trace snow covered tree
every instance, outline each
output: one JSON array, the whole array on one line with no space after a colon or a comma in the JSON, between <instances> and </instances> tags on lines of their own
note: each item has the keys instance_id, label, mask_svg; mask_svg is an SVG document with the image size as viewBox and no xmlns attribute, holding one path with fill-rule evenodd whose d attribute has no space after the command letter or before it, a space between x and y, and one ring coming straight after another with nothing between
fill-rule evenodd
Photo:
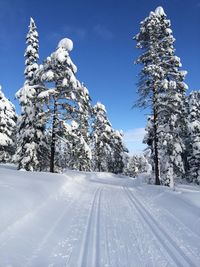
<instances>
[{"instance_id":1,"label":"snow covered tree","mask_svg":"<svg viewBox=\"0 0 200 267\"><path fill-rule=\"evenodd\" d=\"M124 166L125 166L124 162L126 157L126 153L128 153L128 151L123 142L123 133L117 130L112 130L110 142L111 151L110 153L110 157L108 157L108 171L114 173L123 173Z\"/></svg>"},{"instance_id":2,"label":"snow covered tree","mask_svg":"<svg viewBox=\"0 0 200 267\"><path fill-rule=\"evenodd\" d=\"M26 59L25 64L25 81L23 87L16 93L16 97L19 101L21 106L21 114L18 119L17 126L18 130L17 141L17 150L15 156L15 160L18 164L18 169L26 169L27 171L40 170L43 168L40 164L44 155L43 151L46 145L44 136L45 126L44 115L40 101L38 101L38 94L39 94L41 85L36 77L36 73L38 70L38 66L37 61L39 57L38 52L39 47L38 42L38 35L35 23L32 17L30 20L29 31L26 38L27 47L24 55Z\"/></svg>"},{"instance_id":3,"label":"snow covered tree","mask_svg":"<svg viewBox=\"0 0 200 267\"><path fill-rule=\"evenodd\" d=\"M184 99L187 86L184 82L186 72L180 70L181 65L180 60L175 54L175 50L173 44L175 40L170 29L171 24L166 15L162 7L157 7L155 12L151 12L149 16L142 23L141 21L140 31L134 38L137 42L137 48L142 49L144 53L138 57L136 63L141 64L144 66L140 73L140 80L138 84L138 91L139 95L138 104L141 107L151 106L153 111L152 121L153 133L151 140L153 146L155 179L155 184L160 184L160 178L165 185L173 184L173 176L178 176L184 173L184 166L182 157L184 146L181 136L181 132L185 126L184 117ZM161 172L162 177L159 176Z\"/></svg>"},{"instance_id":4,"label":"snow covered tree","mask_svg":"<svg viewBox=\"0 0 200 267\"><path fill-rule=\"evenodd\" d=\"M51 54L44 63L43 67L39 72L42 82L54 84L54 88L48 88L47 85L45 90L39 94L39 98L45 100L47 109L46 110L49 115L48 123L51 128L51 146L50 167L50 171L54 172L56 145L58 138L63 137L64 133L63 123L69 121L69 122L73 120L77 121L80 116L80 114L84 114L87 108L88 102L87 96L88 92L84 86L79 82L75 76L77 68L72 61L68 53L73 49L73 42L67 38L63 38L59 43L56 51Z\"/></svg>"},{"instance_id":5,"label":"snow covered tree","mask_svg":"<svg viewBox=\"0 0 200 267\"><path fill-rule=\"evenodd\" d=\"M133 155L133 156L129 158L129 160L127 168L127 175L131 177L135 177L137 176L139 171L138 166L138 159L137 155Z\"/></svg>"},{"instance_id":6,"label":"snow covered tree","mask_svg":"<svg viewBox=\"0 0 200 267\"><path fill-rule=\"evenodd\" d=\"M200 184L200 91L194 91L189 95L188 100L188 130L189 148L188 157L189 167L189 171L187 179L191 182L193 181L197 183L198 184Z\"/></svg>"},{"instance_id":7,"label":"snow covered tree","mask_svg":"<svg viewBox=\"0 0 200 267\"><path fill-rule=\"evenodd\" d=\"M147 157L145 152L144 154L138 155L134 155L129 158L128 167L127 165L126 175L133 177L139 176L137 175L141 173L146 173L150 174L151 170L151 167L149 163L148 162Z\"/></svg>"},{"instance_id":8,"label":"snow covered tree","mask_svg":"<svg viewBox=\"0 0 200 267\"><path fill-rule=\"evenodd\" d=\"M24 55L26 59L25 64L25 69L24 73L26 81L24 82L29 85L33 83L34 77L35 72L38 70L38 66L37 62L39 58L39 44L37 28L33 19L34 18L30 18L29 32L28 33L26 37L27 49L26 47L25 53Z\"/></svg>"},{"instance_id":9,"label":"snow covered tree","mask_svg":"<svg viewBox=\"0 0 200 267\"><path fill-rule=\"evenodd\" d=\"M79 138L76 138L77 142L75 147L74 147L76 151L76 158L79 172L80 171L90 171L91 169L91 161L92 157L90 145L90 135L89 131L91 115L92 110L90 100L89 92L86 87L82 85L82 90L79 91L79 100L78 105L79 107L77 117L76 119L78 126L75 130L76 136Z\"/></svg>"},{"instance_id":10,"label":"snow covered tree","mask_svg":"<svg viewBox=\"0 0 200 267\"><path fill-rule=\"evenodd\" d=\"M149 150L151 151L151 156L153 160L154 156L154 142L153 144L154 140L154 120L152 116L149 116L147 120L147 124L145 129L146 133L143 140L143 143L148 145Z\"/></svg>"},{"instance_id":11,"label":"snow covered tree","mask_svg":"<svg viewBox=\"0 0 200 267\"><path fill-rule=\"evenodd\" d=\"M91 150L89 146L89 142L88 144L81 131L81 126L76 121L72 121L69 129L66 131L65 138L68 144L68 158L67 167L70 169L82 171L90 171L91 169Z\"/></svg>"},{"instance_id":12,"label":"snow covered tree","mask_svg":"<svg viewBox=\"0 0 200 267\"><path fill-rule=\"evenodd\" d=\"M110 142L112 133L112 127L107 117L107 113L104 105L98 102L93 108L94 112L94 119L92 125L92 131L91 135L92 143L92 149L93 169L96 171L108 171L108 157L110 156L111 152L111 146Z\"/></svg>"},{"instance_id":13,"label":"snow covered tree","mask_svg":"<svg viewBox=\"0 0 200 267\"><path fill-rule=\"evenodd\" d=\"M12 161L12 157L14 153L15 147L15 143L16 123L17 115L16 117L15 109L14 105L7 99L2 91L1 86L0 87L0 162L10 162Z\"/></svg>"}]
</instances>

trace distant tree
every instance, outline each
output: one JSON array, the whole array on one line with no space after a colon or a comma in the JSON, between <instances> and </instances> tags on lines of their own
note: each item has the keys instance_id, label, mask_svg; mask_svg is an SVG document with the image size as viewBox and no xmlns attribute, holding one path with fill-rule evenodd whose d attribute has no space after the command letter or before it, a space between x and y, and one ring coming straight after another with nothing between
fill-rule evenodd
<instances>
[{"instance_id":1,"label":"distant tree","mask_svg":"<svg viewBox=\"0 0 200 267\"><path fill-rule=\"evenodd\" d=\"M93 170L101 172L102 171L108 171L108 157L110 156L111 152L111 146L110 142L112 134L112 126L107 117L107 113L104 105L99 102L94 106L93 110L94 118L92 125L92 131L91 135L92 141L92 152L93 166Z\"/></svg>"},{"instance_id":2,"label":"distant tree","mask_svg":"<svg viewBox=\"0 0 200 267\"><path fill-rule=\"evenodd\" d=\"M7 99L2 91L1 86L0 87L0 162L10 162L12 161L12 157L14 153L15 149L15 143L16 125L16 121L17 117L15 112L15 108L13 104Z\"/></svg>"},{"instance_id":3,"label":"distant tree","mask_svg":"<svg viewBox=\"0 0 200 267\"><path fill-rule=\"evenodd\" d=\"M175 40L170 29L171 24L166 15L162 7L157 7L155 12L151 12L149 16L142 23L141 21L140 32L134 38L137 42L137 48L142 49L144 53L138 57L136 63L141 64L144 66L140 73L140 80L138 84L138 91L139 95L138 104L141 107L151 106L153 111L152 122L152 127L149 141L153 147L155 179L155 184L160 184L160 180L167 185L173 185L173 177L184 173L184 166L182 156L184 149L184 145L181 136L181 132L185 126L184 118L184 103L185 91L187 87L183 81L187 72L179 70L181 66L180 59L175 54L175 50L173 44ZM160 172L162 176L160 178Z\"/></svg>"},{"instance_id":4,"label":"distant tree","mask_svg":"<svg viewBox=\"0 0 200 267\"><path fill-rule=\"evenodd\" d=\"M200 91L194 91L189 95L188 100L188 132L189 136L188 137L189 141L189 145L188 150L189 150L188 155L189 170L187 179L191 182L193 181L197 183L198 184L200 184Z\"/></svg>"},{"instance_id":5,"label":"distant tree","mask_svg":"<svg viewBox=\"0 0 200 267\"><path fill-rule=\"evenodd\" d=\"M123 142L123 133L117 130L112 130L111 136L110 143L111 150L110 157L108 157L108 170L109 172L118 173L123 173L123 172L125 165L126 153L128 153L128 149L125 146Z\"/></svg>"},{"instance_id":6,"label":"distant tree","mask_svg":"<svg viewBox=\"0 0 200 267\"><path fill-rule=\"evenodd\" d=\"M128 164L128 170L127 175L131 177L135 177L137 176L139 172L138 163L138 156L136 155L134 155L130 157Z\"/></svg>"},{"instance_id":7,"label":"distant tree","mask_svg":"<svg viewBox=\"0 0 200 267\"><path fill-rule=\"evenodd\" d=\"M132 156L130 156L127 168L127 172L126 175L133 177L135 177L142 173L146 173L150 174L151 170L151 167L149 163L148 162L146 153L142 154L136 154Z\"/></svg>"}]
</instances>

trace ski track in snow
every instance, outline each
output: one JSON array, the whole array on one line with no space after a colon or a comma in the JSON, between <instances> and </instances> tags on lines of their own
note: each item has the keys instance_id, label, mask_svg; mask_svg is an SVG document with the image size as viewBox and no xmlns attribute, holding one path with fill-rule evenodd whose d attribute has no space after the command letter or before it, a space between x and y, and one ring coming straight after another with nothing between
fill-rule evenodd
<instances>
[{"instance_id":1,"label":"ski track in snow","mask_svg":"<svg viewBox=\"0 0 200 267\"><path fill-rule=\"evenodd\" d=\"M101 193L103 189L104 188L98 188L95 193L91 209L89 215L85 233L84 235L83 242L81 247L82 249L80 252L80 257L79 261L78 266L82 267L87 266L94 266L98 267L99 265L98 255L99 251L99 241L100 237L99 233L100 207L100 203Z\"/></svg>"},{"instance_id":2,"label":"ski track in snow","mask_svg":"<svg viewBox=\"0 0 200 267\"><path fill-rule=\"evenodd\" d=\"M124 187L124 189L127 194L128 198L129 198L131 203L133 204L140 214L142 219L144 220L149 227L160 243L161 246L164 246L165 249L168 254L173 260L177 267L178 266L190 267L193 266L199 266L200 262L200 258L199 255L197 260L194 259L193 262L183 251L176 243L170 235L154 218L150 213L138 199L134 195L132 191L126 187Z\"/></svg>"},{"instance_id":3,"label":"ski track in snow","mask_svg":"<svg viewBox=\"0 0 200 267\"><path fill-rule=\"evenodd\" d=\"M191 267L200 267L200 237L194 229L177 217L175 213L152 200L151 193L152 187L137 185L131 179L104 173L88 173L69 172L65 175L59 177L59 185L56 181L56 177L48 177L46 173L43 181L39 186L40 190L38 199L30 200L32 209L25 207L9 217L8 226L5 227L5 220L0 226L0 267L93 267ZM51 178L55 179L48 194L46 187L48 179L52 182ZM28 174L25 172L20 174L24 189L24 181ZM29 193L22 191L20 200L27 197ZM31 198L37 195L37 186ZM20 175L18 172L12 170L12 174ZM45 187L45 198L41 193ZM13 189L12 178L9 179ZM6 185L5 176L2 181ZM16 189L21 188L19 182ZM10 188L4 186L2 190Z\"/></svg>"}]
</instances>

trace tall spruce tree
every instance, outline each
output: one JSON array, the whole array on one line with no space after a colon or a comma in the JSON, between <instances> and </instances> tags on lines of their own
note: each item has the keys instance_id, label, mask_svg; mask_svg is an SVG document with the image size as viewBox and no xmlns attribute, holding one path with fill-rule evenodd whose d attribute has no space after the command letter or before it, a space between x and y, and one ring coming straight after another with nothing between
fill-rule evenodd
<instances>
[{"instance_id":1,"label":"tall spruce tree","mask_svg":"<svg viewBox=\"0 0 200 267\"><path fill-rule=\"evenodd\" d=\"M16 125L16 121L17 117L15 112L15 108L13 104L7 99L2 91L1 86L0 87L0 162L10 162L12 161L12 157L14 153L15 147L15 143Z\"/></svg>"},{"instance_id":2,"label":"tall spruce tree","mask_svg":"<svg viewBox=\"0 0 200 267\"><path fill-rule=\"evenodd\" d=\"M185 124L183 116L184 114L184 99L187 86L184 82L186 72L180 70L181 65L180 60L175 54L175 50L173 44L175 40L172 35L171 24L166 15L162 7L157 7L155 12L151 12L149 16L142 23L141 21L140 31L134 38L137 42L137 48L142 49L143 53L138 58L136 63L144 65L140 73L140 80L138 84L138 91L139 95L138 104L141 107L151 106L153 113L153 141L152 139L154 158L155 184L160 184L161 179L163 184L174 186L173 185L173 177L183 175L184 171L184 166L182 156L184 148L183 142L181 136L181 130L183 130Z\"/></svg>"},{"instance_id":3,"label":"tall spruce tree","mask_svg":"<svg viewBox=\"0 0 200 267\"><path fill-rule=\"evenodd\" d=\"M45 125L44 116L41 103L38 100L38 95L40 91L41 84L39 84L39 80L37 79L36 74L39 68L37 63L39 56L38 52L39 48L38 34L34 20L31 18L30 20L29 31L26 38L27 47L24 55L26 59L25 62L25 69L24 73L25 77L25 81L23 86L16 94L21 106L21 114L18 119L17 125L18 129L17 148L15 159L18 164L18 168L26 169L27 171L40 170L42 169L41 163L44 156L43 150L46 145L44 134L45 129Z\"/></svg>"}]
</instances>

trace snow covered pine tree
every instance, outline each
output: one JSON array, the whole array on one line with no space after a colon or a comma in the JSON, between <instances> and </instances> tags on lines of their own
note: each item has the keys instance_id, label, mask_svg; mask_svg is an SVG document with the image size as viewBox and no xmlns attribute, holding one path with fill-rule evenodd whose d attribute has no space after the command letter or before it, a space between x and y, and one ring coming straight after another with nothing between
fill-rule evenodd
<instances>
[{"instance_id":1,"label":"snow covered pine tree","mask_svg":"<svg viewBox=\"0 0 200 267\"><path fill-rule=\"evenodd\" d=\"M94 110L94 119L92 125L92 131L91 135L92 141L92 148L93 170L96 171L108 171L108 161L110 156L111 150L111 142L110 144L112 133L112 127L107 117L107 113L104 105L98 102L93 108Z\"/></svg>"},{"instance_id":2,"label":"snow covered pine tree","mask_svg":"<svg viewBox=\"0 0 200 267\"><path fill-rule=\"evenodd\" d=\"M124 162L126 158L126 153L128 153L128 149L125 146L123 142L123 135L122 131L114 130L112 129L111 137L110 142L111 151L110 153L110 157L108 157L108 171L114 173L123 173L124 167L125 166Z\"/></svg>"},{"instance_id":3,"label":"snow covered pine tree","mask_svg":"<svg viewBox=\"0 0 200 267\"><path fill-rule=\"evenodd\" d=\"M32 17L30 20L29 31L26 38L27 47L24 55L26 59L25 64L26 67L24 72L25 76L25 82L23 86L16 94L21 106L21 114L18 119L17 126L18 130L17 143L17 149L15 159L18 165L18 169L25 169L28 171L41 170L43 166L40 166L41 160L43 156L42 150L46 146L44 134L45 127L44 125L43 112L42 107L37 97L38 97L40 85L39 85L35 75L38 69L37 61L39 57L38 52L39 47L38 42L38 35L35 23Z\"/></svg>"},{"instance_id":4,"label":"snow covered pine tree","mask_svg":"<svg viewBox=\"0 0 200 267\"><path fill-rule=\"evenodd\" d=\"M189 143L189 150L188 157L189 167L189 171L187 179L191 182L193 181L197 183L198 184L200 184L200 91L194 91L189 95L188 100L188 129L189 137L188 135Z\"/></svg>"},{"instance_id":5,"label":"snow covered pine tree","mask_svg":"<svg viewBox=\"0 0 200 267\"><path fill-rule=\"evenodd\" d=\"M10 162L12 161L12 157L14 153L15 149L15 142L14 142L16 131L16 121L17 117L15 111L14 105L7 99L2 91L1 86L0 87L0 162Z\"/></svg>"},{"instance_id":6,"label":"snow covered pine tree","mask_svg":"<svg viewBox=\"0 0 200 267\"><path fill-rule=\"evenodd\" d=\"M65 38L60 41L56 50L48 57L44 63L43 67L39 72L41 77L41 81L47 83L54 83L55 86L52 88L47 88L39 94L39 98L45 100L47 105L47 111L49 114L49 118L48 125L50 125L51 139L50 172L54 172L55 168L56 145L57 139L66 137L65 130L64 126L67 121L78 120L78 114L86 112L89 99L88 98L88 90L86 93L86 88L76 79L75 75L77 71L77 68L72 61L68 53L73 49L73 43L69 38Z\"/></svg>"},{"instance_id":7,"label":"snow covered pine tree","mask_svg":"<svg viewBox=\"0 0 200 267\"><path fill-rule=\"evenodd\" d=\"M140 80L138 84L138 88L139 98L137 104L140 107L144 107L151 106L153 111L153 142L154 158L155 184L160 184L160 179L163 184L174 186L174 177L179 176L184 174L184 166L182 156L184 145L181 136L181 132L185 126L184 115L185 115L184 106L185 90L187 89L187 85L183 82L186 74L186 72L180 70L181 65L180 60L175 54L175 50L173 44L175 40L172 35L171 24L166 15L162 7L158 7L154 12L150 12L150 15L142 23L141 21L140 31L134 38L137 42L137 48L142 49L144 53L138 57L136 63L144 66L140 73Z\"/></svg>"}]
</instances>

